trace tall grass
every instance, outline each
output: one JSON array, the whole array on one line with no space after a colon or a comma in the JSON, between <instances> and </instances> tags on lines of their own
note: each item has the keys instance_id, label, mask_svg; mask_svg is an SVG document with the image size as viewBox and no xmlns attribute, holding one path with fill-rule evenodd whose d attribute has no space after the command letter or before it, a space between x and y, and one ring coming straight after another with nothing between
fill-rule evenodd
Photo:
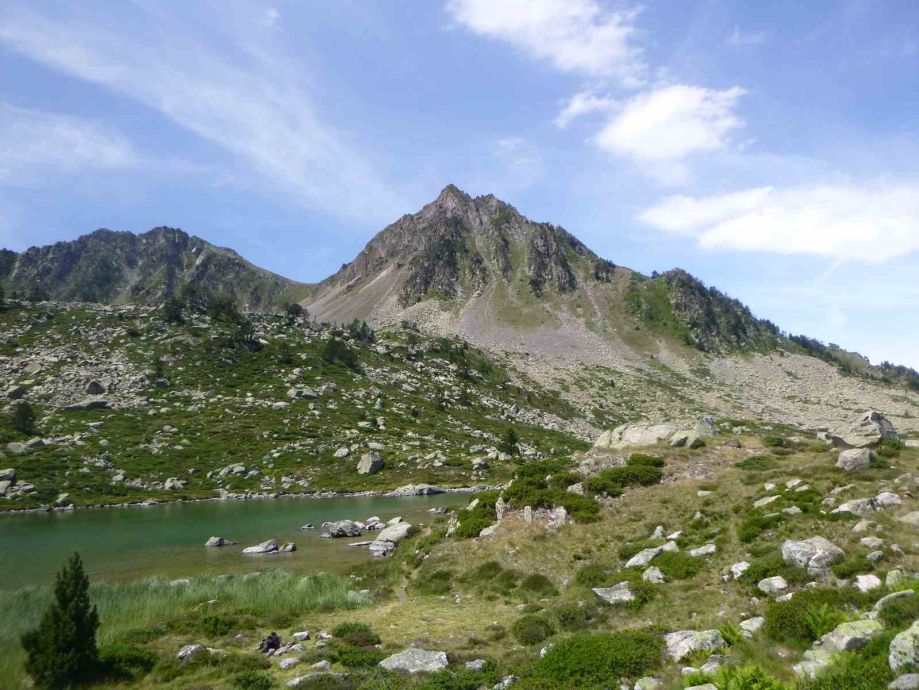
<instances>
[{"instance_id":1,"label":"tall grass","mask_svg":"<svg viewBox=\"0 0 919 690\"><path fill-rule=\"evenodd\" d=\"M100 644L111 642L123 633L153 626L205 607L230 612L243 608L258 618L280 615L355 608L369 603L367 598L354 591L347 580L326 574L299 577L276 569L258 576L240 575L201 576L190 579L188 584L171 585L165 577L155 577L128 583L98 583L90 585L90 599L97 606L101 622L98 640ZM54 596L49 586L31 586L12 592L0 591L0 688L24 687L22 665L24 657L19 642L20 635L36 626Z\"/></svg>"}]
</instances>

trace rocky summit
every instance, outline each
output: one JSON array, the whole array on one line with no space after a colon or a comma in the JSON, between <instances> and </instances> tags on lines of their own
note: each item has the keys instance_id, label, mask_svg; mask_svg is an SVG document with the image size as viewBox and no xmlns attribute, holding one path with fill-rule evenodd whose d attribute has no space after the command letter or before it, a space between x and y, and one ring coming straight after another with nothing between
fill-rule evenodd
<instances>
[{"instance_id":1,"label":"rocky summit","mask_svg":"<svg viewBox=\"0 0 919 690\"><path fill-rule=\"evenodd\" d=\"M89 509L122 521L149 511L165 520L185 520L177 503L197 503L193 510L282 506L309 499L377 497L414 514L331 510L312 525L288 518L240 521L231 532L206 521L182 526L194 539L195 567L126 584L124 573L89 570L100 621L98 687L187 688L599 689L813 690L914 688L919 660L919 508L919 374L903 367L873 366L857 354L789 333L679 269L647 277L598 256L562 227L531 221L492 195L474 198L449 185L434 202L386 227L332 277L310 286L276 276L202 240L165 227L137 236L100 230L71 242L4 255L0 317L0 519L15 525L65 526ZM20 640L52 596L49 588L0 593L0 686L25 687ZM194 559L176 547L178 570ZM160 548L155 530L137 536Z\"/></svg>"}]
</instances>

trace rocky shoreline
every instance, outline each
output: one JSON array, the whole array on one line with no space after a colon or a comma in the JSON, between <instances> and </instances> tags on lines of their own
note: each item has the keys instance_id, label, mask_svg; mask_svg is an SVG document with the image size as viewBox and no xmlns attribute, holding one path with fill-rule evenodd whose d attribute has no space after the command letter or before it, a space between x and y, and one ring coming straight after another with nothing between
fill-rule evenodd
<instances>
[{"instance_id":1,"label":"rocky shoreline","mask_svg":"<svg viewBox=\"0 0 919 690\"><path fill-rule=\"evenodd\" d=\"M283 492L232 494L210 498L165 500L151 499L144 501L76 506L45 506L15 510L0 511L0 516L9 516L53 512L69 512L77 510L111 509L145 507L174 504L213 502L232 500L299 499L368 498L426 496L444 494L472 494L496 488L486 485L467 487L442 488L431 485L408 485L391 491L340 492L290 493Z\"/></svg>"}]
</instances>

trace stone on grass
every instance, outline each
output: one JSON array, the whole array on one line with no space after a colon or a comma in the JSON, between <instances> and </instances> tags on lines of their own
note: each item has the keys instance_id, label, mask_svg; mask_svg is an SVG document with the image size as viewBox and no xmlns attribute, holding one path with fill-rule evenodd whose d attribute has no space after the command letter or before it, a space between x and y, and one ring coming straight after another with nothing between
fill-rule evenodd
<instances>
[{"instance_id":1,"label":"stone on grass","mask_svg":"<svg viewBox=\"0 0 919 690\"><path fill-rule=\"evenodd\" d=\"M730 569L734 579L739 579L743 574L750 567L750 563L743 561L733 564Z\"/></svg>"},{"instance_id":2,"label":"stone on grass","mask_svg":"<svg viewBox=\"0 0 919 690\"><path fill-rule=\"evenodd\" d=\"M867 499L857 499L845 502L831 513L850 513L860 517L864 517L871 515L875 512L875 505L873 499L865 498Z\"/></svg>"},{"instance_id":3,"label":"stone on grass","mask_svg":"<svg viewBox=\"0 0 919 690\"><path fill-rule=\"evenodd\" d=\"M891 682L887 687L890 690L919 690L919 674L912 673L914 674L906 674Z\"/></svg>"},{"instance_id":4,"label":"stone on grass","mask_svg":"<svg viewBox=\"0 0 919 690\"><path fill-rule=\"evenodd\" d=\"M895 636L890 645L888 658L890 667L894 672L904 666L919 664L919 621L915 621L908 629Z\"/></svg>"},{"instance_id":5,"label":"stone on grass","mask_svg":"<svg viewBox=\"0 0 919 690\"><path fill-rule=\"evenodd\" d=\"M376 541L381 541L394 543L398 543L410 535L413 529L413 525L409 523L399 523L385 527L378 535Z\"/></svg>"},{"instance_id":6,"label":"stone on grass","mask_svg":"<svg viewBox=\"0 0 919 690\"><path fill-rule=\"evenodd\" d=\"M624 424L610 431L603 432L594 443L592 451L602 451L617 450L631 446L642 446L653 445L668 438L675 432L676 428L673 424L643 425L639 424Z\"/></svg>"},{"instance_id":7,"label":"stone on grass","mask_svg":"<svg viewBox=\"0 0 919 690\"><path fill-rule=\"evenodd\" d=\"M642 577L643 581L649 582L653 584L660 584L665 582L665 578L664 575L660 569L656 567L650 567L643 572Z\"/></svg>"},{"instance_id":8,"label":"stone on grass","mask_svg":"<svg viewBox=\"0 0 919 690\"><path fill-rule=\"evenodd\" d=\"M781 496L775 495L765 497L754 502L753 507L760 508L765 506L779 499Z\"/></svg>"},{"instance_id":9,"label":"stone on grass","mask_svg":"<svg viewBox=\"0 0 919 690\"><path fill-rule=\"evenodd\" d=\"M856 580L854 586L862 592L867 592L882 586L882 581L876 576L872 574L860 575L856 576Z\"/></svg>"},{"instance_id":10,"label":"stone on grass","mask_svg":"<svg viewBox=\"0 0 919 690\"><path fill-rule=\"evenodd\" d=\"M362 475L375 474L382 470L384 466L384 462L379 454L375 452L370 452L363 455L357 466L357 472Z\"/></svg>"},{"instance_id":11,"label":"stone on grass","mask_svg":"<svg viewBox=\"0 0 919 690\"><path fill-rule=\"evenodd\" d=\"M854 449L841 452L835 466L847 472L867 469L871 461L875 459L875 455L871 450L864 449Z\"/></svg>"},{"instance_id":12,"label":"stone on grass","mask_svg":"<svg viewBox=\"0 0 919 690\"><path fill-rule=\"evenodd\" d=\"M893 508L902 504L902 501L898 495L890 492L883 492L876 496L874 500L875 507L879 510Z\"/></svg>"},{"instance_id":13,"label":"stone on grass","mask_svg":"<svg viewBox=\"0 0 919 690\"><path fill-rule=\"evenodd\" d=\"M382 660L379 665L387 671L402 671L412 674L423 672L435 672L445 669L448 664L446 652L428 651L417 649L410 649Z\"/></svg>"},{"instance_id":14,"label":"stone on grass","mask_svg":"<svg viewBox=\"0 0 919 690\"><path fill-rule=\"evenodd\" d=\"M787 589L788 585L787 581L780 576L773 576L762 580L758 583L757 588L764 593L769 594L773 594Z\"/></svg>"},{"instance_id":15,"label":"stone on grass","mask_svg":"<svg viewBox=\"0 0 919 690\"><path fill-rule=\"evenodd\" d=\"M908 525L915 526L919 526L919 511L914 511L898 518L898 521Z\"/></svg>"},{"instance_id":16,"label":"stone on grass","mask_svg":"<svg viewBox=\"0 0 919 690\"><path fill-rule=\"evenodd\" d=\"M190 644L182 647L177 654L177 659L184 661L188 661L205 649L201 644Z\"/></svg>"},{"instance_id":17,"label":"stone on grass","mask_svg":"<svg viewBox=\"0 0 919 690\"><path fill-rule=\"evenodd\" d=\"M279 665L281 670L286 670L301 663L301 660L298 658L286 658L281 661Z\"/></svg>"},{"instance_id":18,"label":"stone on grass","mask_svg":"<svg viewBox=\"0 0 919 690\"><path fill-rule=\"evenodd\" d=\"M685 447L693 449L704 447L705 443L700 434L694 431L677 431L672 436L669 444L673 447Z\"/></svg>"},{"instance_id":19,"label":"stone on grass","mask_svg":"<svg viewBox=\"0 0 919 690\"><path fill-rule=\"evenodd\" d=\"M833 653L829 650L819 647L814 647L804 652L803 659L800 663L792 666L796 674L810 678L814 678L833 663Z\"/></svg>"},{"instance_id":20,"label":"stone on grass","mask_svg":"<svg viewBox=\"0 0 919 690\"><path fill-rule=\"evenodd\" d=\"M699 557L712 554L716 552L717 548L715 544L709 544L693 549L688 552L688 555L694 557Z\"/></svg>"},{"instance_id":21,"label":"stone on grass","mask_svg":"<svg viewBox=\"0 0 919 690\"><path fill-rule=\"evenodd\" d=\"M761 630L765 623L765 618L760 616L747 619L741 622L739 626L744 636L749 639Z\"/></svg>"},{"instance_id":22,"label":"stone on grass","mask_svg":"<svg viewBox=\"0 0 919 690\"><path fill-rule=\"evenodd\" d=\"M881 413L875 410L868 410L860 416L853 426L840 436L847 445L859 448L873 447L886 440L899 441L899 435L892 423Z\"/></svg>"},{"instance_id":23,"label":"stone on grass","mask_svg":"<svg viewBox=\"0 0 919 690\"><path fill-rule=\"evenodd\" d=\"M661 554L663 550L662 547L656 547L654 548L644 549L631 558L626 564L626 568L637 567L643 567L647 565L655 558Z\"/></svg>"},{"instance_id":24,"label":"stone on grass","mask_svg":"<svg viewBox=\"0 0 919 690\"><path fill-rule=\"evenodd\" d=\"M798 567L807 568L811 574L822 574L830 564L840 558L845 557L845 553L841 549L825 538L819 536L803 541L795 541L789 540L785 541L782 547L782 555L784 560Z\"/></svg>"},{"instance_id":25,"label":"stone on grass","mask_svg":"<svg viewBox=\"0 0 919 690\"><path fill-rule=\"evenodd\" d=\"M486 660L482 659L478 659L466 662L465 665L466 670L473 671L478 671L482 669L486 663Z\"/></svg>"},{"instance_id":26,"label":"stone on grass","mask_svg":"<svg viewBox=\"0 0 919 690\"><path fill-rule=\"evenodd\" d=\"M592 590L599 599L604 602L613 605L634 602L635 596L630 587L629 582L625 581L613 586L609 588L595 588Z\"/></svg>"},{"instance_id":27,"label":"stone on grass","mask_svg":"<svg viewBox=\"0 0 919 690\"><path fill-rule=\"evenodd\" d=\"M867 645L872 637L883 630L883 626L875 620L856 620L842 623L832 631L821 638L822 645L826 648L832 649L838 652L846 652L855 651Z\"/></svg>"},{"instance_id":28,"label":"stone on grass","mask_svg":"<svg viewBox=\"0 0 919 690\"><path fill-rule=\"evenodd\" d=\"M725 642L721 634L718 630L697 631L686 630L665 634L664 637L667 653L676 663L689 654L697 651L706 652L714 651L725 647Z\"/></svg>"}]
</instances>

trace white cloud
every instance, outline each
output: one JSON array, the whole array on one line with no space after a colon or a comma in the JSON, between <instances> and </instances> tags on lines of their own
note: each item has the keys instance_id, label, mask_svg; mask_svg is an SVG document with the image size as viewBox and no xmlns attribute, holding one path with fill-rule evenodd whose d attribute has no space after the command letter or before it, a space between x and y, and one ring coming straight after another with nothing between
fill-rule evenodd
<instances>
[{"instance_id":1,"label":"white cloud","mask_svg":"<svg viewBox=\"0 0 919 690\"><path fill-rule=\"evenodd\" d=\"M142 18L146 21L120 24L104 15L82 14L76 5L78 16L70 21L50 19L28 11L10 12L0 20L0 43L47 66L126 96L158 111L182 127L232 153L274 191L279 191L302 203L334 213L380 222L404 210L388 186L379 179L361 151L344 143L333 128L321 122L307 96L300 69L253 39L224 26L236 44L228 46L225 37L211 47L204 36L188 34L180 18L169 16L161 6Z\"/></svg>"},{"instance_id":2,"label":"white cloud","mask_svg":"<svg viewBox=\"0 0 919 690\"><path fill-rule=\"evenodd\" d=\"M680 196L665 198L660 204L641 213L639 219L668 233L696 238L703 248L786 254L806 254L879 263L919 249L919 183L894 184L882 183L860 186L820 186L783 190L766 187L723 195L699 198Z\"/></svg>"},{"instance_id":3,"label":"white cloud","mask_svg":"<svg viewBox=\"0 0 919 690\"><path fill-rule=\"evenodd\" d=\"M86 170L115 170L136 167L143 158L118 130L79 118L24 109L0 103L0 184L25 185L40 171L72 172Z\"/></svg>"},{"instance_id":4,"label":"white cloud","mask_svg":"<svg viewBox=\"0 0 919 690\"><path fill-rule=\"evenodd\" d=\"M582 74L592 77L613 79L624 87L634 88L645 82L647 68L641 48L635 45L637 30L633 24L639 10L608 10L595 0L447 0L446 9L457 22L477 34L504 41L531 57L550 61L557 70Z\"/></svg>"},{"instance_id":5,"label":"white cloud","mask_svg":"<svg viewBox=\"0 0 919 690\"><path fill-rule=\"evenodd\" d=\"M280 16L279 12L276 8L272 7L266 10L263 19L263 23L266 27L273 28L276 24Z\"/></svg>"},{"instance_id":6,"label":"white cloud","mask_svg":"<svg viewBox=\"0 0 919 690\"><path fill-rule=\"evenodd\" d=\"M761 45L766 43L769 37L767 32L763 31L757 32L742 32L739 26L735 25L734 30L730 36L726 40L727 45L733 47L740 47Z\"/></svg>"},{"instance_id":7,"label":"white cloud","mask_svg":"<svg viewBox=\"0 0 919 690\"><path fill-rule=\"evenodd\" d=\"M746 91L736 86L723 91L678 84L639 94L628 100L622 109L599 133L594 140L599 148L636 161L650 174L667 183L685 183L690 175L684 160L696 154L712 152L727 146L729 134L734 130L743 127L745 123L734 111L738 100Z\"/></svg>"},{"instance_id":8,"label":"white cloud","mask_svg":"<svg viewBox=\"0 0 919 690\"><path fill-rule=\"evenodd\" d=\"M611 112L620 106L620 102L609 95L605 96L598 96L589 91L583 91L574 95L567 101L554 122L559 129L565 129L570 122L581 115L597 112Z\"/></svg>"}]
</instances>

